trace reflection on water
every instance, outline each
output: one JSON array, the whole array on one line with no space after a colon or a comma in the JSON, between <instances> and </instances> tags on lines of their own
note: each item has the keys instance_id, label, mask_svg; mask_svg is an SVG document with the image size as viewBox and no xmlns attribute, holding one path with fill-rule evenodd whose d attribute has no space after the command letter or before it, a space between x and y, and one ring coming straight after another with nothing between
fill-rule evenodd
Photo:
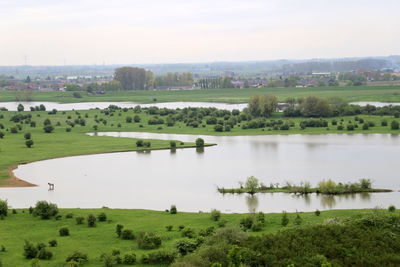
<instances>
[{"instance_id":1,"label":"reflection on water","mask_svg":"<svg viewBox=\"0 0 400 267\"><path fill-rule=\"evenodd\" d=\"M196 152L199 154L203 154L204 152L204 147L196 147Z\"/></svg>"},{"instance_id":2,"label":"reflection on water","mask_svg":"<svg viewBox=\"0 0 400 267\"><path fill-rule=\"evenodd\" d=\"M258 198L254 193L253 195L247 194L246 198L246 202L248 209L250 213L255 213L257 211L259 204Z\"/></svg>"},{"instance_id":3,"label":"reflection on water","mask_svg":"<svg viewBox=\"0 0 400 267\"><path fill-rule=\"evenodd\" d=\"M331 209L335 207L336 201L336 196L332 195L321 195L320 198L321 204L324 209Z\"/></svg>"}]
</instances>

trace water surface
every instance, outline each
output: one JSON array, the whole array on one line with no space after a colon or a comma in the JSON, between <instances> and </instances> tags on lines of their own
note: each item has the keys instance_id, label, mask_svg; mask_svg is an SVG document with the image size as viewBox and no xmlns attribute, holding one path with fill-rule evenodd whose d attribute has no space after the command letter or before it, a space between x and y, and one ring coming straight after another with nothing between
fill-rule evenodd
<instances>
[{"instance_id":1,"label":"water surface","mask_svg":"<svg viewBox=\"0 0 400 267\"><path fill-rule=\"evenodd\" d=\"M386 207L390 205L400 206L400 192L333 196L311 195L304 197L287 194L257 194L254 198L246 194L238 195L221 195L216 190L217 186L226 187L235 187L248 176L253 175L257 177L265 184L308 181L315 185L320 181L328 178L344 182L355 182L362 178L372 178L374 187L400 190L398 155L400 151L400 135L358 134L354 135L340 134L326 135L278 135L225 137L202 136L206 142L219 144L199 152L195 149L167 150L144 152L132 152L90 155L47 160L19 166L14 173L19 177L40 186L31 188L0 188L0 199L7 199L12 207L26 207L32 205L38 200L48 200L56 203L61 207L97 208L104 206L115 208L138 208L158 210L168 209L171 204L176 204L179 210L190 211L208 211L213 208L226 212L245 212L253 210L261 210L265 212L296 211L312 211L316 209L340 209ZM99 133L99 135L191 141L198 136L148 133ZM48 191L47 182L55 183L55 191Z\"/></svg>"}]
</instances>

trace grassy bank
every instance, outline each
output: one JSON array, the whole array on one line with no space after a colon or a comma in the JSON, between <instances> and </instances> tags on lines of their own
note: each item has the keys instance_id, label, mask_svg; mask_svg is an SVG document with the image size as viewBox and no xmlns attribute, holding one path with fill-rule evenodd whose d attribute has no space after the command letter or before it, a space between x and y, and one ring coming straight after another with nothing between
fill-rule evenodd
<instances>
[{"instance_id":1,"label":"grassy bank","mask_svg":"<svg viewBox=\"0 0 400 267\"><path fill-rule=\"evenodd\" d=\"M136 91L108 92L103 95L90 95L85 92L81 92L82 98L77 98L73 97L73 92L33 92L30 97L32 101L46 101L67 103L78 102L105 102L110 101L121 102L125 101L143 103L184 101L187 102L215 102L238 103L246 103L250 95L259 94L275 94L281 102L290 97L300 98L312 95L324 98L335 97L340 97L350 102L357 101L400 102L400 86L361 86L359 87L326 87L304 88L259 88L237 89L220 89L198 90L155 91ZM12 91L0 91L0 102L11 101L16 101L16 97L21 96Z\"/></svg>"},{"instance_id":2,"label":"grassy bank","mask_svg":"<svg viewBox=\"0 0 400 267\"><path fill-rule=\"evenodd\" d=\"M28 210L17 210L17 215L9 211L9 215L0 221L0 244L6 248L6 252L0 252L0 258L4 266L31 266L31 261L23 258L23 251L24 239L36 243L41 242L46 243L53 238L57 240L59 246L47 248L53 253L53 258L49 260L40 260L40 266L64 266L67 255L76 250L87 253L89 260L84 266L102 266L100 260L100 253L109 252L113 249L119 249L122 254L133 251L139 259L144 254L160 250L174 250L176 242L182 239L182 231L177 230L179 225L183 225L187 228L192 228L196 234L202 229L210 227L219 228L218 222L211 220L209 213L184 213L170 214L165 212L142 210L128 210L104 209L91 210L81 209L60 209L61 219L42 220L29 214ZM115 230L117 224L123 224L124 228L133 230L134 234L145 231L153 232L161 237L162 243L160 249L150 250L139 249L135 240L123 240L117 237ZM307 226L320 224L330 218L341 218L368 213L368 210L333 210L321 212L320 217L312 213L299 213L303 221L302 226ZM294 222L297 214L288 214L289 224L285 227L281 226L281 214L265 214L265 225L260 232L248 232L252 235L258 236L264 233L273 233L283 229L295 227ZM86 218L88 214L97 215L104 211L107 216L107 222L97 222L97 227L89 227L85 224L77 225L74 218L82 216ZM243 214L222 214L220 220L226 221L226 227L239 227L240 221L249 215ZM58 232L61 227L68 227L71 236L60 237ZM172 231L165 230L167 225L173 225ZM73 218L65 218L68 213L73 213ZM136 264L135 266L158 266L150 265Z\"/></svg>"},{"instance_id":3,"label":"grassy bank","mask_svg":"<svg viewBox=\"0 0 400 267\"><path fill-rule=\"evenodd\" d=\"M58 112L54 114L48 114L48 111L26 111L22 112L0 111L0 130L5 136L0 141L0 182L10 177L9 168L17 164L52 158L87 154L122 151L142 150L143 148L136 146L136 140L129 138L95 137L88 136L84 133L96 131L122 131L181 134L235 136L240 135L289 134L316 134L339 133L384 133L399 134L400 130L391 130L390 123L394 120L400 121L390 116L371 116L365 115L330 118L324 119L328 122L328 127L309 127L302 129L299 124L305 118L282 118L282 114L276 114L268 120L282 120L281 124L288 124L293 125L287 130L280 130L276 127L267 127L255 129L242 129L239 123L227 132L216 132L213 125L206 124L204 119L202 123L196 127L189 126L183 120L174 122L171 126L166 125L168 120L167 116L157 116L164 120L164 124L149 124L149 120L154 120L155 116L150 114L145 110L135 113L133 109L116 110L107 114L100 110L96 110ZM150 140L152 149L162 149L170 147L170 142L161 140ZM48 118L55 129L52 133L44 133L43 129L44 123ZM32 148L26 148L24 136L29 132L34 143ZM193 147L194 143L186 143L176 142L178 148ZM361 119L374 125L363 130ZM132 118L136 116L140 118L139 122L127 121L128 117ZM17 121L9 121L15 115L23 117ZM348 123L357 126L352 130L347 130ZM343 130L338 130L338 124L343 124ZM387 121L387 125L382 126L382 121ZM13 127L17 133L11 133ZM336 125L332 125L335 120Z\"/></svg>"}]
</instances>

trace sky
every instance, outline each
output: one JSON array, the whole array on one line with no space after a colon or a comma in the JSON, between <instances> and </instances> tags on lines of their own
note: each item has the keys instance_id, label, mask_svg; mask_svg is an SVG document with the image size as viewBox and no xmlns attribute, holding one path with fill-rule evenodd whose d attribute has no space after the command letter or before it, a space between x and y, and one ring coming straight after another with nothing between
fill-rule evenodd
<instances>
[{"instance_id":1,"label":"sky","mask_svg":"<svg viewBox=\"0 0 400 267\"><path fill-rule=\"evenodd\" d=\"M400 21L399 16L400 0L203 0L7 0L0 0L0 65L64 65L171 63L292 59L329 58L372 56L400 55Z\"/></svg>"}]
</instances>

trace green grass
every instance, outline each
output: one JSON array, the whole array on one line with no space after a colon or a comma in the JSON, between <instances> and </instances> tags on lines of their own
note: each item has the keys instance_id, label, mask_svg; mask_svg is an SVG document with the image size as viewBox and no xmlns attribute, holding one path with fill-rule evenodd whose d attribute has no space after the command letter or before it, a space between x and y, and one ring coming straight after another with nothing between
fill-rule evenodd
<instances>
[{"instance_id":1,"label":"green grass","mask_svg":"<svg viewBox=\"0 0 400 267\"><path fill-rule=\"evenodd\" d=\"M131 109L126 112L116 112L115 116L110 117L100 113L100 110L91 110L87 111L80 111L81 116L86 120L86 126L75 126L70 133L66 133L67 126L65 122L70 115L72 120L78 117L75 111L59 112L55 115L49 115L44 111L30 112L22 112L22 114L32 114L32 120L36 122L37 126L33 128L26 124L21 124L23 129L15 135L6 130L16 124L10 121L10 117L18 113L1 111L0 112L4 117L0 122L5 128L0 130L6 134L4 138L0 140L0 181L9 177L7 170L12 165L58 157L108 152L137 150L135 139L127 138L101 137L89 137L85 133L94 131L93 126L98 124L98 131L140 132L163 133L180 134L233 136L244 135L287 134L317 134L340 133L384 133L399 134L400 130L390 130L390 123L394 118L390 116L368 116L364 115L358 116L366 121L373 121L376 126L363 131L361 125L353 131L339 130L330 124L328 128L308 128L301 130L298 124L305 118L294 118L288 119L282 118L282 114L275 114L273 118L293 121L295 126L286 131L274 130L268 128L256 129L243 129L236 127L229 132L214 132L214 125L207 125L196 128L186 126L183 122L178 122L170 128L165 125L148 125L147 120L153 116L143 113L139 114L142 120L140 123L125 123L126 117L135 115ZM47 118L51 119L53 125L59 122L61 126L55 126L55 132L50 134L43 133L43 121ZM170 148L169 141L159 140L151 140L151 149ZM26 148L24 137L26 132L31 132L34 143L33 148ZM335 118L339 123L343 118L343 126L347 125L350 121L354 124L354 116L325 119L330 122ZM95 114L108 121L107 125L99 124L94 121ZM177 141L177 148L193 147L194 143L186 143L182 145ZM380 126L383 119L389 121L389 126Z\"/></svg>"},{"instance_id":2,"label":"green grass","mask_svg":"<svg viewBox=\"0 0 400 267\"><path fill-rule=\"evenodd\" d=\"M246 103L250 95L259 94L274 94L278 97L279 101L283 101L289 97L304 97L312 95L324 98L335 97L340 97L348 101L370 101L393 102L400 102L400 86L362 86L358 87L326 87L304 88L259 88L237 89L180 90L172 91L134 91L108 92L104 95L89 95L85 92L82 92L82 98L75 98L72 96L73 92L32 92L32 101L47 101L67 103L78 102L117 102L126 101L142 103L153 103L155 98L157 102L172 102L176 101L193 102L215 102L238 103ZM13 91L0 91L0 102L11 101L16 101L17 94Z\"/></svg>"},{"instance_id":3,"label":"green grass","mask_svg":"<svg viewBox=\"0 0 400 267\"><path fill-rule=\"evenodd\" d=\"M60 214L64 216L59 220L42 220L29 214L27 209L19 210L17 214L9 214L4 220L0 220L0 244L6 247L7 252L0 252L0 257L4 266L31 266L29 261L23 257L23 250L24 240L47 243L50 239L57 239L58 246L50 249L54 254L53 259L40 261L40 266L64 266L64 262L67 255L75 250L79 250L88 254L90 260L83 266L101 266L100 259L101 252L109 252L114 248L120 249L122 254L133 250L139 258L143 254L153 251L139 249L135 241L117 239L115 232L115 224L122 224L127 229L131 229L136 233L143 231L156 232L162 239L162 249L173 249L176 241L181 238L181 233L177 230L180 224L194 229L197 234L199 230L212 226L217 228L217 223L211 220L209 213L180 213L174 215L164 212L144 210L98 209L91 210L81 209L61 209ZM326 219L334 217L344 218L369 212L368 210L333 210L329 211L322 211L320 216L316 216L313 212L301 213L304 226L323 223ZM290 222L288 227L284 228L280 225L281 214L265 214L266 225L261 232L249 232L252 236L270 232L276 232L282 229L293 227L293 221L296 215L292 213L288 214ZM97 227L91 229L86 225L76 225L75 217L81 216L85 217L89 214L98 215L101 211L106 213L110 222L97 222ZM239 220L248 214L222 214L221 219L227 221L227 226L239 227ZM59 237L58 230L64 226L69 228L71 236ZM167 232L164 227L168 225L173 225L173 231ZM73 213L75 218L69 219L64 218L67 213ZM137 264L134 266L150 266Z\"/></svg>"}]
</instances>

